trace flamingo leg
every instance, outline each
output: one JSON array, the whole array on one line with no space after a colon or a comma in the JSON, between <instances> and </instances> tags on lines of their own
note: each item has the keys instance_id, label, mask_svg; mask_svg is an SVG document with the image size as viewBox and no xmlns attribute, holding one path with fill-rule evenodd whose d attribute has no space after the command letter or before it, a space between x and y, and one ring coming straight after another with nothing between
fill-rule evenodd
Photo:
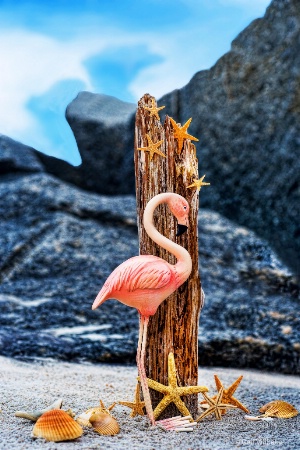
<instances>
[{"instance_id":1,"label":"flamingo leg","mask_svg":"<svg viewBox=\"0 0 300 450\"><path fill-rule=\"evenodd\" d=\"M178 416L158 421L155 421L154 416L147 380L145 369L145 355L147 334L147 330L149 319L150 318L140 315L140 320L139 335L137 351L137 357L136 357L139 375L146 409L148 417L150 421L153 426L157 425L165 430L188 431L192 431L195 424L190 422L191 416L186 416L184 417Z\"/></svg>"},{"instance_id":2,"label":"flamingo leg","mask_svg":"<svg viewBox=\"0 0 300 450\"><path fill-rule=\"evenodd\" d=\"M140 324L138 345L137 352L137 364L144 398L147 414L152 425L155 425L155 421L153 411L147 380L145 369L145 353L147 334L147 330L149 319L150 318L140 315Z\"/></svg>"}]
</instances>

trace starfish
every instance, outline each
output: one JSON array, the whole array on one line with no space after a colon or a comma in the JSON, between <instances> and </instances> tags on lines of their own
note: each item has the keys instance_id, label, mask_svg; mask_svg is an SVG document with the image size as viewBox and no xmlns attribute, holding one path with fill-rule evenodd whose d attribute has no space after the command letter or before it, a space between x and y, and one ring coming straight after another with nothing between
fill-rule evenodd
<instances>
[{"instance_id":1,"label":"starfish","mask_svg":"<svg viewBox=\"0 0 300 450\"><path fill-rule=\"evenodd\" d=\"M130 417L136 417L134 416L139 415L143 416L144 412L143 408L145 407L145 402L141 401L140 392L140 383L137 383L135 394L134 402L119 401L118 403L122 405L126 406L132 409L132 411L130 415Z\"/></svg>"},{"instance_id":2,"label":"starfish","mask_svg":"<svg viewBox=\"0 0 300 450\"><path fill-rule=\"evenodd\" d=\"M189 184L188 188L196 187L198 191L200 191L202 186L209 185L210 185L210 183L204 182L203 181L203 180L206 175L205 175L198 180L194 180L194 181L190 186Z\"/></svg>"},{"instance_id":3,"label":"starfish","mask_svg":"<svg viewBox=\"0 0 300 450\"><path fill-rule=\"evenodd\" d=\"M170 117L170 120L172 124L174 132L174 138L177 139L178 143L178 153L181 153L183 146L183 141L184 139L188 139L198 141L198 139L187 133L187 129L190 124L192 120L192 118L189 119L182 127L178 126L176 122Z\"/></svg>"},{"instance_id":4,"label":"starfish","mask_svg":"<svg viewBox=\"0 0 300 450\"><path fill-rule=\"evenodd\" d=\"M223 394L223 386L218 393L218 394L215 400L214 399L209 397L203 392L202 393L202 394L208 403L210 405L208 409L199 416L196 420L196 422L198 422L208 415L211 414L215 414L216 418L220 421L222 417L221 413L222 409L227 408L236 408L236 406L223 403L221 403L222 398Z\"/></svg>"},{"instance_id":5,"label":"starfish","mask_svg":"<svg viewBox=\"0 0 300 450\"><path fill-rule=\"evenodd\" d=\"M152 103L151 107L145 106L144 105L144 109L148 110L150 112L150 116L155 116L159 121L160 119L160 118L158 114L158 110L159 111L165 108L165 106L157 107L155 100L153 98L151 99Z\"/></svg>"},{"instance_id":6,"label":"starfish","mask_svg":"<svg viewBox=\"0 0 300 450\"><path fill-rule=\"evenodd\" d=\"M137 150L144 151L149 151L150 153L150 161L152 160L154 153L156 153L164 157L166 157L166 155L165 154L158 150L158 148L163 142L163 140L160 141L154 144L151 139L151 138L147 133L146 135L148 142L148 147L138 148L137 149Z\"/></svg>"},{"instance_id":7,"label":"starfish","mask_svg":"<svg viewBox=\"0 0 300 450\"><path fill-rule=\"evenodd\" d=\"M242 374L236 381L234 381L228 389L225 389L222 383L217 375L214 375L216 387L219 393L222 388L223 388L223 394L222 399L223 403L231 405L233 405L247 413L249 413L249 411L240 401L236 399L233 395L240 383L243 378Z\"/></svg>"},{"instance_id":8,"label":"starfish","mask_svg":"<svg viewBox=\"0 0 300 450\"><path fill-rule=\"evenodd\" d=\"M153 389L164 394L164 397L156 407L154 411L154 418L156 419L165 409L169 404L173 402L181 413L185 416L190 416L190 412L180 397L182 396L196 394L200 392L207 392L208 388L205 386L195 386L179 387L177 383L176 368L175 363L174 356L171 351L168 356L168 387L160 383L148 378L147 379L148 386Z\"/></svg>"}]
</instances>

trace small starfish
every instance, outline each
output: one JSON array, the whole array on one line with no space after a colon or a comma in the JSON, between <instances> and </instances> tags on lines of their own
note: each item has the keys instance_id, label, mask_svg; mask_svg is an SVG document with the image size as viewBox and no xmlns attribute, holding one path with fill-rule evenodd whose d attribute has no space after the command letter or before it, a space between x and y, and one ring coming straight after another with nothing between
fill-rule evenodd
<instances>
[{"instance_id":1,"label":"small starfish","mask_svg":"<svg viewBox=\"0 0 300 450\"><path fill-rule=\"evenodd\" d=\"M203 181L203 180L206 175L205 175L198 180L194 180L194 182L186 188L189 188L196 187L198 191L200 191L202 186L209 185L210 185L210 183L204 182Z\"/></svg>"},{"instance_id":2,"label":"small starfish","mask_svg":"<svg viewBox=\"0 0 300 450\"><path fill-rule=\"evenodd\" d=\"M205 386L195 386L179 387L177 383L176 368L175 363L174 356L172 352L170 352L168 358L168 387L162 384L151 379L147 378L148 386L153 389L164 394L164 397L156 407L154 411L154 418L156 419L164 410L169 404L173 402L181 413L185 416L190 416L190 412L180 397L182 396L196 394L200 392L207 392L208 388Z\"/></svg>"},{"instance_id":3,"label":"small starfish","mask_svg":"<svg viewBox=\"0 0 300 450\"><path fill-rule=\"evenodd\" d=\"M134 416L139 415L143 416L144 412L143 408L145 407L145 402L141 401L140 392L140 383L137 383L135 394L134 402L119 401L118 403L124 406L126 406L132 409L132 411L130 415L130 417L136 417Z\"/></svg>"},{"instance_id":4,"label":"small starfish","mask_svg":"<svg viewBox=\"0 0 300 450\"><path fill-rule=\"evenodd\" d=\"M163 142L163 140L160 141L154 144L151 139L151 138L147 133L146 135L148 142L148 147L138 148L137 149L137 150L144 151L149 151L150 153L150 161L152 160L154 153L156 153L164 157L166 157L166 155L165 154L158 150L158 148Z\"/></svg>"},{"instance_id":5,"label":"small starfish","mask_svg":"<svg viewBox=\"0 0 300 450\"><path fill-rule=\"evenodd\" d=\"M144 105L144 109L148 110L150 112L150 116L155 116L159 121L160 119L160 118L158 114L158 110L159 111L165 108L165 106L157 107L155 100L155 99L151 98L152 103L151 107L145 106Z\"/></svg>"},{"instance_id":6,"label":"small starfish","mask_svg":"<svg viewBox=\"0 0 300 450\"><path fill-rule=\"evenodd\" d=\"M222 409L227 408L236 408L236 406L223 403L220 403L222 399L223 393L223 386L218 393L218 394L215 400L213 400L213 398L208 397L203 391L202 394L208 403L210 405L208 409L199 416L196 420L196 422L198 422L208 415L211 414L215 414L216 418L220 421L222 417L221 413Z\"/></svg>"},{"instance_id":7,"label":"small starfish","mask_svg":"<svg viewBox=\"0 0 300 450\"><path fill-rule=\"evenodd\" d=\"M216 387L219 393L222 388L223 390L223 394L222 399L223 403L231 405L233 405L247 413L249 413L249 411L240 401L236 399L233 395L240 383L243 378L242 374L236 381L234 381L228 389L225 389L222 383L217 375L214 375Z\"/></svg>"},{"instance_id":8,"label":"small starfish","mask_svg":"<svg viewBox=\"0 0 300 450\"><path fill-rule=\"evenodd\" d=\"M191 118L181 127L179 127L175 121L170 117L170 120L172 124L174 132L174 138L177 139L178 143L178 153L181 153L183 146L183 141L184 139L188 139L198 141L198 139L191 135L187 133L187 129L190 124L192 120L192 118Z\"/></svg>"}]
</instances>

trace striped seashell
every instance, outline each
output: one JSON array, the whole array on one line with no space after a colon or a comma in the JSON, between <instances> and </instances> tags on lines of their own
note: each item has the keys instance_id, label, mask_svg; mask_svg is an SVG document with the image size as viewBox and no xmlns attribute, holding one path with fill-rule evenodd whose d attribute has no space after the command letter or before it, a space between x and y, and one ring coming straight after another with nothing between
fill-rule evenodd
<instances>
[{"instance_id":1,"label":"striped seashell","mask_svg":"<svg viewBox=\"0 0 300 450\"><path fill-rule=\"evenodd\" d=\"M120 430L119 425L115 418L105 412L101 412L99 413L93 413L91 417L90 418L90 422L92 425L93 429L97 432L102 435L113 435L118 434Z\"/></svg>"},{"instance_id":2,"label":"striped seashell","mask_svg":"<svg viewBox=\"0 0 300 450\"><path fill-rule=\"evenodd\" d=\"M265 414L263 416L270 417L285 418L289 418L297 416L299 413L295 407L289 403L281 400L274 400L261 407L259 411Z\"/></svg>"},{"instance_id":3,"label":"striped seashell","mask_svg":"<svg viewBox=\"0 0 300 450\"><path fill-rule=\"evenodd\" d=\"M89 419L91 418L92 414L96 413L102 413L103 411L104 410L100 407L92 407L83 413L79 415L76 419L77 422L82 426L91 428L92 426L92 425Z\"/></svg>"},{"instance_id":4,"label":"striped seashell","mask_svg":"<svg viewBox=\"0 0 300 450\"><path fill-rule=\"evenodd\" d=\"M102 400L100 400L100 405L96 407L92 407L88 409L88 410L81 414L76 418L76 421L82 426L91 428L92 426L89 420L92 414L95 413L102 413L110 414L110 410L112 410L116 404L116 402L115 402L107 408L105 408L105 406Z\"/></svg>"},{"instance_id":5,"label":"striped seashell","mask_svg":"<svg viewBox=\"0 0 300 450\"><path fill-rule=\"evenodd\" d=\"M56 409L45 413L38 419L32 431L32 437L40 438L44 438L48 441L52 441L56 442L76 439L82 435L83 431L80 425L65 411Z\"/></svg>"}]
</instances>

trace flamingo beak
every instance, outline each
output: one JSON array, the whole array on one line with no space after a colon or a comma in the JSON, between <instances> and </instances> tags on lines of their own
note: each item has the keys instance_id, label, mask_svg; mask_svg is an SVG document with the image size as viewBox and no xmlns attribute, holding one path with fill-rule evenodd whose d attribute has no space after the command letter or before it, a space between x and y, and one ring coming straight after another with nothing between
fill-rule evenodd
<instances>
[{"instance_id":1,"label":"flamingo beak","mask_svg":"<svg viewBox=\"0 0 300 450\"><path fill-rule=\"evenodd\" d=\"M179 236L183 234L187 231L188 227L186 225L178 223L177 227L177 231L176 236Z\"/></svg>"}]
</instances>

